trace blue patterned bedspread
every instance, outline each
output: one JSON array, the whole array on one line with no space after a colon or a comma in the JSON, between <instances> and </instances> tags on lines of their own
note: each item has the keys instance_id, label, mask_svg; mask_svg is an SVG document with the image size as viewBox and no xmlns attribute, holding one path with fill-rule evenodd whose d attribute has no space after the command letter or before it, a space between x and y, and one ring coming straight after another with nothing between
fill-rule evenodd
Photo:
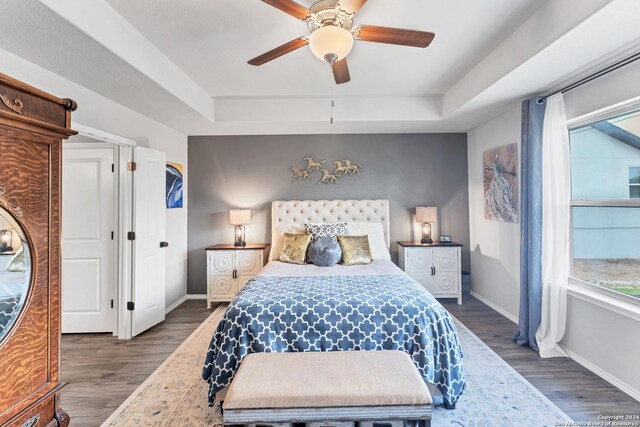
<instances>
[{"instance_id":1,"label":"blue patterned bedspread","mask_svg":"<svg viewBox=\"0 0 640 427\"><path fill-rule=\"evenodd\" d=\"M454 323L449 313L433 297L416 282L406 275L379 275L375 276L321 276L281 277L259 276L250 281L230 304L211 341L203 369L203 378L210 384L209 403L214 404L215 394L230 384L243 358L249 353L264 352L342 351L357 350L400 350L409 353L425 382L435 384L443 395L445 402L452 404L458 400L464 389L463 357Z\"/></svg>"}]
</instances>

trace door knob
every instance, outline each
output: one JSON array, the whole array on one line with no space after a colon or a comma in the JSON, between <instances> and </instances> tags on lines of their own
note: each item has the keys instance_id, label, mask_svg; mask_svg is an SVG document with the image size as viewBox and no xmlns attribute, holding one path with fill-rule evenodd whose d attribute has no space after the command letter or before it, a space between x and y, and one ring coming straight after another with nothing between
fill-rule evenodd
<instances>
[{"instance_id":1,"label":"door knob","mask_svg":"<svg viewBox=\"0 0 640 427\"><path fill-rule=\"evenodd\" d=\"M161 247L159 248L165 248L169 246L169 243L165 241L161 241L159 246Z\"/></svg>"}]
</instances>

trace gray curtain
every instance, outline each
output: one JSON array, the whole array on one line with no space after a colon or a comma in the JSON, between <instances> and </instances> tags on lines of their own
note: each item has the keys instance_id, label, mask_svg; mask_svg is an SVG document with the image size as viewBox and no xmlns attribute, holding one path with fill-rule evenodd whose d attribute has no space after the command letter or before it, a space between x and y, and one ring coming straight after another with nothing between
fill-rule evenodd
<instances>
[{"instance_id":1,"label":"gray curtain","mask_svg":"<svg viewBox=\"0 0 640 427\"><path fill-rule=\"evenodd\" d=\"M512 338L520 345L527 345L538 351L535 335L541 321L542 272L542 133L546 103L539 97L533 97L522 102L521 155L521 179L522 183L521 202L521 216L520 305L518 329Z\"/></svg>"}]
</instances>

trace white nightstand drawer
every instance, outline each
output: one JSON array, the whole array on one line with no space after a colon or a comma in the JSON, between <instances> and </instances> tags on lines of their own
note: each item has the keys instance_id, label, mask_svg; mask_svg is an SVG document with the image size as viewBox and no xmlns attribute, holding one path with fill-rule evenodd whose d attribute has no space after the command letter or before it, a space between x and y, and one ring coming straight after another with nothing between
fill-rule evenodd
<instances>
[{"instance_id":1,"label":"white nightstand drawer","mask_svg":"<svg viewBox=\"0 0 640 427\"><path fill-rule=\"evenodd\" d=\"M255 275L260 272L263 266L263 251L255 250L247 250L243 251L236 251L236 267L238 276L245 275Z\"/></svg>"},{"instance_id":2,"label":"white nightstand drawer","mask_svg":"<svg viewBox=\"0 0 640 427\"><path fill-rule=\"evenodd\" d=\"M210 276L208 282L208 291L209 299L213 301L223 300L224 301L230 300L236 293L236 283L235 279L231 276Z\"/></svg>"},{"instance_id":3,"label":"white nightstand drawer","mask_svg":"<svg viewBox=\"0 0 640 427\"><path fill-rule=\"evenodd\" d=\"M457 297L459 290L459 283L457 279L457 274L454 270L453 272L438 272L433 278L433 292L438 295L451 295Z\"/></svg>"},{"instance_id":4,"label":"white nightstand drawer","mask_svg":"<svg viewBox=\"0 0 640 427\"><path fill-rule=\"evenodd\" d=\"M433 277L428 274L409 273L410 278L411 277L423 287L427 290L432 293L433 292L432 287L432 278Z\"/></svg>"},{"instance_id":5,"label":"white nightstand drawer","mask_svg":"<svg viewBox=\"0 0 640 427\"><path fill-rule=\"evenodd\" d=\"M432 250L414 249L406 249L405 260L405 271L408 273L416 272L421 273L429 269L433 265L432 258Z\"/></svg>"},{"instance_id":6,"label":"white nightstand drawer","mask_svg":"<svg viewBox=\"0 0 640 427\"><path fill-rule=\"evenodd\" d=\"M243 247L236 247L227 243L206 248L207 258L207 291L208 309L212 306L211 302L228 302L254 277L258 274L263 267L270 244L249 244Z\"/></svg>"},{"instance_id":7,"label":"white nightstand drawer","mask_svg":"<svg viewBox=\"0 0 640 427\"><path fill-rule=\"evenodd\" d=\"M456 243L446 244L435 243L431 244L422 244L418 242L398 242L399 267L437 298L456 298L459 305L462 304L461 269L461 245Z\"/></svg>"},{"instance_id":8,"label":"white nightstand drawer","mask_svg":"<svg viewBox=\"0 0 640 427\"><path fill-rule=\"evenodd\" d=\"M457 248L438 248L438 250L433 251L433 265L436 269L437 272L446 271L451 271L455 272L458 268L458 252Z\"/></svg>"},{"instance_id":9,"label":"white nightstand drawer","mask_svg":"<svg viewBox=\"0 0 640 427\"><path fill-rule=\"evenodd\" d=\"M208 257L207 261L209 274L214 275L232 275L234 268L234 252L230 251L208 251L207 255Z\"/></svg>"},{"instance_id":10,"label":"white nightstand drawer","mask_svg":"<svg viewBox=\"0 0 640 427\"><path fill-rule=\"evenodd\" d=\"M245 286L254 276L239 276L237 280L237 292L240 292Z\"/></svg>"}]
</instances>

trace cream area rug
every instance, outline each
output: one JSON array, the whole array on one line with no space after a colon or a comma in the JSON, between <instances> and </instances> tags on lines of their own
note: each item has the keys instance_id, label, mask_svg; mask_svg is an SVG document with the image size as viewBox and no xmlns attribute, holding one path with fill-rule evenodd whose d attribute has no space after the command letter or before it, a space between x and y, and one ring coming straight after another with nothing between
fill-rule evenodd
<instances>
[{"instance_id":1,"label":"cream area rug","mask_svg":"<svg viewBox=\"0 0 640 427\"><path fill-rule=\"evenodd\" d=\"M227 307L226 303L217 307L214 311L124 403L104 422L102 426L211 426L223 424L219 407L211 408L207 404L208 385L202 378L202 369L211 339Z\"/></svg>"},{"instance_id":2,"label":"cream area rug","mask_svg":"<svg viewBox=\"0 0 640 427\"><path fill-rule=\"evenodd\" d=\"M511 367L465 326L455 319L461 345L464 353L467 387L454 410L447 410L442 407L434 407L432 426L500 427L512 425L533 426L552 426L572 421L564 413ZM220 305L210 316L110 417L102 426L214 426L223 424L219 406L211 408L207 404L208 385L201 377L202 366L211 339L228 306Z\"/></svg>"}]
</instances>

